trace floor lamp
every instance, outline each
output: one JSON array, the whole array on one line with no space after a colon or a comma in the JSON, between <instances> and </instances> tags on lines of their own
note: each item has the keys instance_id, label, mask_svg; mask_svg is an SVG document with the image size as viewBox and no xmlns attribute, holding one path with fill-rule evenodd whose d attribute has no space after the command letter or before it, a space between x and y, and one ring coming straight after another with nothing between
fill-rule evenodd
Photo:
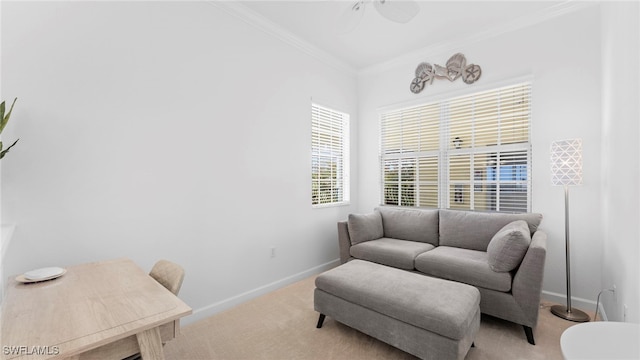
<instances>
[{"instance_id":1,"label":"floor lamp","mask_svg":"<svg viewBox=\"0 0 640 360\"><path fill-rule=\"evenodd\" d=\"M564 319L577 322L586 322L590 320L590 316L582 311L572 308L571 304L570 249L569 224L569 211L568 188L569 186L582 184L582 139L565 140L556 141L551 144L551 165L552 181L553 185L564 186L565 200L565 223L566 265L566 276L567 306L555 305L551 307L551 312L555 315Z\"/></svg>"}]
</instances>

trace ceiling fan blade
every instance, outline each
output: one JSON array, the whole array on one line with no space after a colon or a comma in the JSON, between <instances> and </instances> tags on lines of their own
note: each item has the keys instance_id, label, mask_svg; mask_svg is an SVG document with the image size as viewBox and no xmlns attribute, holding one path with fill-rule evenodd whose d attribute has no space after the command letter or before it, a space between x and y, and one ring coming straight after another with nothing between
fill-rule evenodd
<instances>
[{"instance_id":1,"label":"ceiling fan blade","mask_svg":"<svg viewBox=\"0 0 640 360\"><path fill-rule=\"evenodd\" d=\"M343 35L349 33L355 29L358 25L363 17L364 13L364 0L350 2L348 7L344 9L344 10L341 14L337 19L336 24L336 31L339 35Z\"/></svg>"},{"instance_id":2,"label":"ceiling fan blade","mask_svg":"<svg viewBox=\"0 0 640 360\"><path fill-rule=\"evenodd\" d=\"M392 21L400 23L407 23L419 13L420 8L416 1L408 0L409 1L395 0L374 0L374 5L380 14L384 17Z\"/></svg>"}]
</instances>

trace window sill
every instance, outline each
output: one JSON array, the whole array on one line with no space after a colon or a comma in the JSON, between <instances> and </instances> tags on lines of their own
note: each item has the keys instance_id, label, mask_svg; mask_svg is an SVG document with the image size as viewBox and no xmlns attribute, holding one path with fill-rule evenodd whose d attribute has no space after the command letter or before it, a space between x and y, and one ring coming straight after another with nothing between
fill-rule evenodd
<instances>
[{"instance_id":1,"label":"window sill","mask_svg":"<svg viewBox=\"0 0 640 360\"><path fill-rule=\"evenodd\" d=\"M350 205L350 201L342 201L344 202L340 202L324 204L312 205L312 208L315 209L326 208L337 207L348 206Z\"/></svg>"}]
</instances>

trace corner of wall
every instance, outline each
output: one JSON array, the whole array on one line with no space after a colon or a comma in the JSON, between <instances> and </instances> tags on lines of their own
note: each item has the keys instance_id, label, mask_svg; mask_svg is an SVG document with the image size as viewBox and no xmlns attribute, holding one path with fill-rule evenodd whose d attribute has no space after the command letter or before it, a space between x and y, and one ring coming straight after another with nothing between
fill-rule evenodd
<instances>
[{"instance_id":1,"label":"corner of wall","mask_svg":"<svg viewBox=\"0 0 640 360\"><path fill-rule=\"evenodd\" d=\"M640 274L637 261L640 251L639 245L640 239L640 201L629 201L630 198L640 199L638 188L640 161L640 149L637 142L639 128L638 123L640 116L640 72L637 65L640 60L639 29L640 7L637 2L600 3L602 75L602 148L601 197L603 206L600 210L604 233L601 255L602 259L601 283L606 289L616 285L616 297L606 297L602 300L603 310L611 320L638 322L640 318Z\"/></svg>"}]
</instances>

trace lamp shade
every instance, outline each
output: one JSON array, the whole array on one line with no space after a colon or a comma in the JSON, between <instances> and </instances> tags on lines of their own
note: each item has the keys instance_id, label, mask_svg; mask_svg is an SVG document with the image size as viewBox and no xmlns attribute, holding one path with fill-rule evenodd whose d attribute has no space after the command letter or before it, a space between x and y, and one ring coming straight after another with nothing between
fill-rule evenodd
<instances>
[{"instance_id":1,"label":"lamp shade","mask_svg":"<svg viewBox=\"0 0 640 360\"><path fill-rule=\"evenodd\" d=\"M551 145L551 163L552 185L582 185L582 139L571 139L567 140L554 141Z\"/></svg>"}]
</instances>

